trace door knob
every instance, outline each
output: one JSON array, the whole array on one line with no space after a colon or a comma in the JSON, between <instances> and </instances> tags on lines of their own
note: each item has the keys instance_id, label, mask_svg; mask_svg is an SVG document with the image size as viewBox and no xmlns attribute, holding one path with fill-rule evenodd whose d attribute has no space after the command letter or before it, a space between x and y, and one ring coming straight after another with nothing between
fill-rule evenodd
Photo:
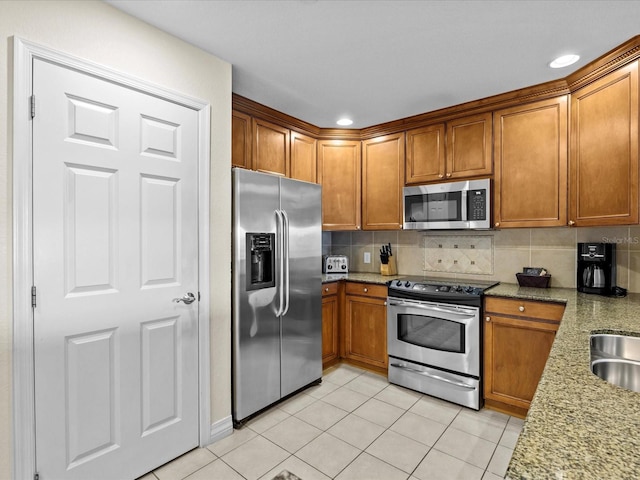
<instances>
[{"instance_id":1,"label":"door knob","mask_svg":"<svg viewBox=\"0 0 640 480\"><path fill-rule=\"evenodd\" d=\"M178 303L182 302L188 305L192 303L196 300L196 298L194 294L190 292L188 292L181 298L175 298L171 301Z\"/></svg>"}]
</instances>

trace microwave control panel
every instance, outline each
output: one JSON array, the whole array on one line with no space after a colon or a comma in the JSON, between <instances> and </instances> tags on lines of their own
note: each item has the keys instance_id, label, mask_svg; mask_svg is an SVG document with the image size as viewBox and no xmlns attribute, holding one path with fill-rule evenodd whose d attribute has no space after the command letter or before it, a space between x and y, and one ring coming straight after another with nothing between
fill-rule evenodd
<instances>
[{"instance_id":1,"label":"microwave control panel","mask_svg":"<svg viewBox=\"0 0 640 480\"><path fill-rule=\"evenodd\" d=\"M473 221L486 220L487 196L487 191L484 189L479 189L475 190L469 190L467 200L468 206L467 213L469 221Z\"/></svg>"}]
</instances>

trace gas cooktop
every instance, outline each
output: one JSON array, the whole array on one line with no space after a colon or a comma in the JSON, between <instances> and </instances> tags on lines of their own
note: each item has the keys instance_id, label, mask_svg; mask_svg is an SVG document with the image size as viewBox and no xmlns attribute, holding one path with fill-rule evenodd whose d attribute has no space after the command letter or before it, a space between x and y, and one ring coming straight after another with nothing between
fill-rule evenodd
<instances>
[{"instance_id":1,"label":"gas cooktop","mask_svg":"<svg viewBox=\"0 0 640 480\"><path fill-rule=\"evenodd\" d=\"M440 278L417 277L405 277L387 282L390 296L400 293L408 294L415 298L426 296L438 298L439 297L452 299L458 297L474 296L478 297L487 289L498 284L500 282L456 279L449 280Z\"/></svg>"}]
</instances>

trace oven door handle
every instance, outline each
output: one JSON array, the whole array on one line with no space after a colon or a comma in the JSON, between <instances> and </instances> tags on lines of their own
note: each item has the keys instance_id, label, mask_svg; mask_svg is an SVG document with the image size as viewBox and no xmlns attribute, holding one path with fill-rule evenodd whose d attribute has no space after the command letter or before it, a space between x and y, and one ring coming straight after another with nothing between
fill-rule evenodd
<instances>
[{"instance_id":1,"label":"oven door handle","mask_svg":"<svg viewBox=\"0 0 640 480\"><path fill-rule=\"evenodd\" d=\"M472 318L475 316L476 312L474 311L462 311L432 306L428 306L415 303L410 303L404 302L400 303L392 302L388 302L388 305L392 306L407 307L413 307L421 309L450 314Z\"/></svg>"},{"instance_id":2,"label":"oven door handle","mask_svg":"<svg viewBox=\"0 0 640 480\"><path fill-rule=\"evenodd\" d=\"M453 381L446 378L416 369L399 364L393 363L392 362L391 366L414 373L421 375L456 386L470 390L475 390L477 387L460 382Z\"/></svg>"}]
</instances>

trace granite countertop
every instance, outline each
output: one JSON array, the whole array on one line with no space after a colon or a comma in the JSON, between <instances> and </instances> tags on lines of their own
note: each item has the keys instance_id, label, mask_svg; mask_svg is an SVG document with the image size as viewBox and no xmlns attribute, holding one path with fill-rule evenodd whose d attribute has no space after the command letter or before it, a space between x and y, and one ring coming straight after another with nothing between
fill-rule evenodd
<instances>
[{"instance_id":1,"label":"granite countertop","mask_svg":"<svg viewBox=\"0 0 640 480\"><path fill-rule=\"evenodd\" d=\"M624 299L579 293L574 289L556 288L540 289L502 283L486 291L484 295L565 303L565 311L546 365L509 465L506 478L539 480L638 479L640 475L640 394L609 384L590 372L590 333L617 333L640 336L640 294L630 294ZM384 276L372 273L350 273L340 279L323 274L323 283L341 280L383 284L402 275Z\"/></svg>"},{"instance_id":2,"label":"granite countertop","mask_svg":"<svg viewBox=\"0 0 640 480\"><path fill-rule=\"evenodd\" d=\"M379 284L383 285L391 280L404 277L401 275L396 275L386 276L376 273L364 273L352 272L354 273L342 274L322 274L322 283L329 283L341 280L353 281L358 282Z\"/></svg>"},{"instance_id":3,"label":"granite countertop","mask_svg":"<svg viewBox=\"0 0 640 480\"><path fill-rule=\"evenodd\" d=\"M613 298L579 293L572 289L544 289L524 288L509 284L501 284L486 292L487 295L566 303L565 312L536 393L507 471L507 479L638 479L640 475L640 394L610 384L591 374L589 337L592 332L612 332L640 336L640 294L631 294L623 298Z\"/></svg>"}]
</instances>

